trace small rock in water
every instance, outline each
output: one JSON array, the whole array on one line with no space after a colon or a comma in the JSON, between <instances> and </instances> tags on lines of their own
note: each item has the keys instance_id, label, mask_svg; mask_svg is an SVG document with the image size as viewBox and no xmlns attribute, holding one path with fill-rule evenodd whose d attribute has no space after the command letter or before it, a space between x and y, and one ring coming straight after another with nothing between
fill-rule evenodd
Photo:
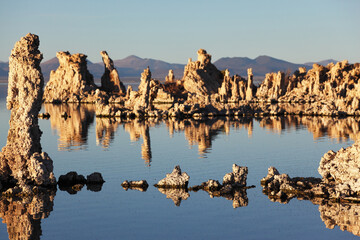
<instances>
[{"instance_id":1,"label":"small rock in water","mask_svg":"<svg viewBox=\"0 0 360 240\"><path fill-rule=\"evenodd\" d=\"M128 181L126 180L120 185L126 190L130 189L142 191L146 191L149 185L148 184L146 180L132 181Z\"/></svg>"},{"instance_id":2,"label":"small rock in water","mask_svg":"<svg viewBox=\"0 0 360 240\"><path fill-rule=\"evenodd\" d=\"M190 179L189 175L185 172L182 172L179 165L176 165L171 174L166 174L166 177L158 182L159 183L155 184L155 187L166 188L187 188L189 179Z\"/></svg>"},{"instance_id":3,"label":"small rock in water","mask_svg":"<svg viewBox=\"0 0 360 240\"><path fill-rule=\"evenodd\" d=\"M97 172L95 172L89 175L87 175L86 183L89 184L101 184L105 182L101 174L102 173Z\"/></svg>"},{"instance_id":4,"label":"small rock in water","mask_svg":"<svg viewBox=\"0 0 360 240\"><path fill-rule=\"evenodd\" d=\"M59 177L58 184L64 186L71 186L77 184L85 184L86 182L86 180L84 176L82 175L78 175L77 172L71 171L73 172L69 172L65 175L62 175Z\"/></svg>"},{"instance_id":5,"label":"small rock in water","mask_svg":"<svg viewBox=\"0 0 360 240\"><path fill-rule=\"evenodd\" d=\"M233 187L245 187L246 185L247 176L248 172L248 168L246 167L241 167L235 164L233 164L232 168L233 172L226 174L223 179L223 185L231 184Z\"/></svg>"}]
</instances>

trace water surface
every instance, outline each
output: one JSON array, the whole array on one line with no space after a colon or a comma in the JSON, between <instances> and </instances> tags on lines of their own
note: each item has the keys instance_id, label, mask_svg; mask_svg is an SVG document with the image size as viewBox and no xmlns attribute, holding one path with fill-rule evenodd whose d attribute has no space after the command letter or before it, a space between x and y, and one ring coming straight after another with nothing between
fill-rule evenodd
<instances>
[{"instance_id":1,"label":"water surface","mask_svg":"<svg viewBox=\"0 0 360 240\"><path fill-rule=\"evenodd\" d=\"M358 206L319 206L310 202L293 199L287 205L270 201L263 193L259 183L261 178L266 176L268 166L275 166L282 173L287 173L291 176L320 177L317 170L321 157L330 149L337 151L342 147L350 146L358 136L359 123L358 119L350 118L343 119L304 117L274 117L262 119L231 119L225 118L206 121L170 121L160 120L138 121L122 121L118 119L103 119L95 118L94 105L43 105L42 112L48 112L52 115L49 120L39 120L40 127L43 132L42 139L42 147L54 161L54 172L56 177L71 171L86 175L96 171L101 172L106 182L98 192L83 189L75 194L59 190L49 197L38 200L43 202L42 217L37 216L35 221L27 221L23 224L30 226L34 236L41 235L41 239L227 239L353 239L360 225L354 212L358 212ZM190 187L212 178L222 181L222 177L230 171L233 163L249 168L247 184L256 186L240 196L241 201L240 205L231 199L211 197L204 191L183 193L183 199L177 198L171 199L152 186L178 165L190 175ZM17 202L10 203L3 200L0 206L17 208L23 208L22 212L4 211L0 214L6 224L0 224L0 239L7 239L17 229L8 224L18 219L34 218L31 208L31 203ZM0 143L3 147L6 143L9 116L4 97L6 85L0 85L0 92ZM133 190L124 190L120 185L122 181L146 179L151 186L144 192ZM341 221L335 218L342 213L352 217L353 221L344 221L347 231L340 230ZM72 117L65 120L60 115L66 111ZM338 213L333 216L333 209L337 209Z\"/></svg>"}]
</instances>

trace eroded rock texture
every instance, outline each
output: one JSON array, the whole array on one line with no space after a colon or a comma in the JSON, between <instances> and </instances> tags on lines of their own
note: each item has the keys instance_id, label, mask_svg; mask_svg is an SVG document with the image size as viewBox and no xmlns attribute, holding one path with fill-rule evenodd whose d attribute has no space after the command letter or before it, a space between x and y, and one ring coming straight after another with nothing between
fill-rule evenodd
<instances>
[{"instance_id":1,"label":"eroded rock texture","mask_svg":"<svg viewBox=\"0 0 360 240\"><path fill-rule=\"evenodd\" d=\"M158 182L155 186L157 187L166 188L187 188L188 182L190 178L189 176L186 172L182 172L180 166L175 166L175 167L172 172L173 173L167 174L166 173L166 177Z\"/></svg>"},{"instance_id":2,"label":"eroded rock texture","mask_svg":"<svg viewBox=\"0 0 360 240\"><path fill-rule=\"evenodd\" d=\"M298 177L290 178L288 174L280 174L278 170L274 167L269 167L267 176L261 180L261 184L263 187L263 192L268 195L271 200L280 202L285 203L289 202L292 198L297 197L303 199L311 199L315 197L322 197L326 198L329 197L328 189L326 184L319 178L309 177L308 178Z\"/></svg>"},{"instance_id":3,"label":"eroded rock texture","mask_svg":"<svg viewBox=\"0 0 360 240\"><path fill-rule=\"evenodd\" d=\"M37 35L29 33L14 45L9 61L9 80L7 102L7 108L11 110L10 127L8 132L7 143L0 154L0 175L2 181L7 181L12 178L16 179L18 185L22 186L24 191L28 189L24 186L28 184L42 185L46 186L56 184L56 180L53 173L53 163L49 156L44 152L42 152L40 141L42 132L39 128L37 116L41 108L44 81L40 66L42 55L38 48L39 46L39 39Z\"/></svg>"},{"instance_id":4,"label":"eroded rock texture","mask_svg":"<svg viewBox=\"0 0 360 240\"><path fill-rule=\"evenodd\" d=\"M107 52L105 51L101 51L100 53L102 57L105 67L105 71L102 77L101 78L101 87L104 91L116 94L126 95L126 90L124 85L123 84L120 80L119 75L115 67L114 66L113 60L109 57Z\"/></svg>"},{"instance_id":5,"label":"eroded rock texture","mask_svg":"<svg viewBox=\"0 0 360 240\"><path fill-rule=\"evenodd\" d=\"M321 159L320 164L318 170L320 174L323 178L325 182L334 186L333 192L331 193L337 197L356 196L360 193L360 178L359 180L360 172L360 142L356 141L353 145L345 149L343 148L336 152L331 150L324 155Z\"/></svg>"},{"instance_id":6,"label":"eroded rock texture","mask_svg":"<svg viewBox=\"0 0 360 240\"><path fill-rule=\"evenodd\" d=\"M79 53L71 55L69 52L57 52L56 56L57 56L60 65L57 70L51 72L49 81L46 86L44 92L44 101L52 103L61 102L78 102L82 101L95 102L97 95L92 98L89 96L93 96L96 88L93 78L92 74L88 71L87 66L86 55Z\"/></svg>"},{"instance_id":7,"label":"eroded rock texture","mask_svg":"<svg viewBox=\"0 0 360 240\"><path fill-rule=\"evenodd\" d=\"M135 113L139 116L143 116L144 112L148 110L151 110L152 106L152 103L156 97L157 93L160 88L160 83L157 81L151 78L151 72L148 66L143 72L141 75L141 81L137 92L133 91L129 93L129 98L125 104L126 107L131 108L133 109Z\"/></svg>"},{"instance_id":8,"label":"eroded rock texture","mask_svg":"<svg viewBox=\"0 0 360 240\"><path fill-rule=\"evenodd\" d=\"M247 187L246 184L248 169L247 167L243 167L233 164L232 168L232 172L226 174L223 178L223 184L221 184L216 180L210 179L206 182L204 182L200 185L194 186L188 189L194 191L202 190L207 191L211 198L216 197L223 197L229 200L233 201L233 208L243 207L248 205L248 200L247 196L246 189L255 187L253 186Z\"/></svg>"},{"instance_id":9,"label":"eroded rock texture","mask_svg":"<svg viewBox=\"0 0 360 240\"><path fill-rule=\"evenodd\" d=\"M359 178L360 172L360 151L359 140L352 145L352 146L345 149L341 149L336 153L330 150L322 158L318 170L322 178L312 178L314 177L305 178L301 177L291 178L286 174L279 174L276 168L272 167L268 168L268 175L261 180L265 193L269 195L269 197L282 199L286 201L294 197L300 197L310 199L314 197L319 197L323 198L359 202L360 184Z\"/></svg>"},{"instance_id":10,"label":"eroded rock texture","mask_svg":"<svg viewBox=\"0 0 360 240\"><path fill-rule=\"evenodd\" d=\"M275 100L276 100L281 96L285 94L286 90L285 74L284 73L279 71L278 73L270 73L266 74L265 79L260 86L257 91L256 96L258 99Z\"/></svg>"},{"instance_id":11,"label":"eroded rock texture","mask_svg":"<svg viewBox=\"0 0 360 240\"><path fill-rule=\"evenodd\" d=\"M198 60L193 62L190 58L187 65L185 66L183 80L184 87L188 92L196 94L204 95L208 95L212 93L216 93L221 85L222 81L222 75L220 71L211 63L211 55L207 53L205 49L199 49L197 53L198 55Z\"/></svg>"},{"instance_id":12,"label":"eroded rock texture","mask_svg":"<svg viewBox=\"0 0 360 240\"><path fill-rule=\"evenodd\" d=\"M253 83L253 77L252 70L250 67L248 70L248 78L247 80L237 75L232 76L234 77L230 77L230 72L226 68L224 78L221 86L218 91L219 98L220 102L236 102L240 100L252 100L255 92L256 92L256 88Z\"/></svg>"},{"instance_id":13,"label":"eroded rock texture","mask_svg":"<svg viewBox=\"0 0 360 240\"><path fill-rule=\"evenodd\" d=\"M300 69L289 79L286 94L278 99L281 101L304 102L311 102L314 106L324 105L328 108L327 112L339 111L351 115L359 113L359 101L360 97L359 92L360 87L359 83L360 73L360 64L349 64L347 60L335 64L331 63L325 67L317 64L313 64L313 68L306 72L306 69Z\"/></svg>"}]
</instances>

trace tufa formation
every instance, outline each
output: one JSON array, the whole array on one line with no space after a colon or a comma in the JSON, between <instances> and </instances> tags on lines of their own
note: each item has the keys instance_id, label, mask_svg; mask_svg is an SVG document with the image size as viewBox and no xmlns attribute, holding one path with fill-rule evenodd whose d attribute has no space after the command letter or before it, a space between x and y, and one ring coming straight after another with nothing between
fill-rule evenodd
<instances>
[{"instance_id":1,"label":"tufa formation","mask_svg":"<svg viewBox=\"0 0 360 240\"><path fill-rule=\"evenodd\" d=\"M42 132L39 128L37 116L41 108L44 81L40 66L42 55L38 48L39 46L39 39L37 35L29 33L14 45L9 61L9 80L7 102L7 108L12 111L9 123L10 127L8 132L7 143L0 154L0 178L2 184L8 184L13 179L22 190L22 194L28 194L32 191L29 185L50 186L57 184L53 172L53 163L48 154L42 151L40 141Z\"/></svg>"}]
</instances>

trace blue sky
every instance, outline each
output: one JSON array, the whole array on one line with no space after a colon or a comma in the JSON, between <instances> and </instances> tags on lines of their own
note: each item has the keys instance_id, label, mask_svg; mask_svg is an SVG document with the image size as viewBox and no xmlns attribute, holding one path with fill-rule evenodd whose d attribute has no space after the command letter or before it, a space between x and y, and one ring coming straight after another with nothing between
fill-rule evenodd
<instances>
[{"instance_id":1,"label":"blue sky","mask_svg":"<svg viewBox=\"0 0 360 240\"><path fill-rule=\"evenodd\" d=\"M100 50L106 50L112 59L120 59L132 54L145 58L153 58L175 63L186 63L189 57L196 58L196 51L200 48L206 49L216 60L222 57L232 57L236 56L254 58L260 55L267 55L297 63L322 60L332 58L338 60L347 59L351 62L360 62L360 0L334 0L284 1L256 0L252 1L210 0L185 0L179 1L163 0L142 1L138 0L124 1L61 0L56 1L48 0L29 1L23 0L10 1L0 0L0 27L1 31L0 44L0 61L7 61L14 43L29 32L40 35L40 48L46 60L54 57L57 51L81 52L87 55L90 61L101 62Z\"/></svg>"}]
</instances>

